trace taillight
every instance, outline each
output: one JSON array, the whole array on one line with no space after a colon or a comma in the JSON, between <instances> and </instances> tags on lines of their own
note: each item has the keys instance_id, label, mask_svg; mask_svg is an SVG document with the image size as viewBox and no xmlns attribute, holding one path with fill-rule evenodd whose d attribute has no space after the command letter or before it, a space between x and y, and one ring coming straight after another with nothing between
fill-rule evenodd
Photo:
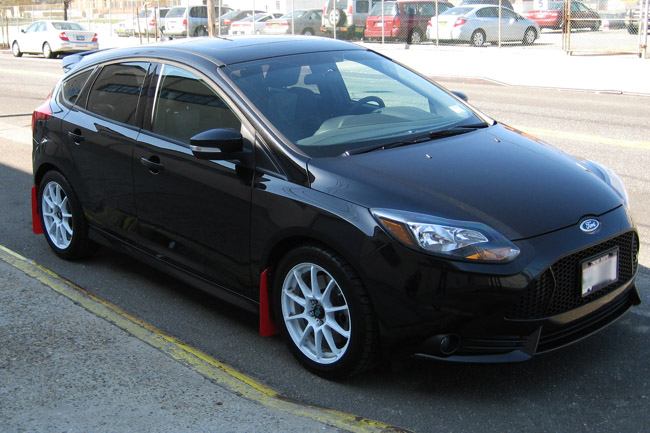
<instances>
[{"instance_id":1,"label":"taillight","mask_svg":"<svg viewBox=\"0 0 650 433\"><path fill-rule=\"evenodd\" d=\"M50 93L46 98L45 102L38 107L33 111L32 118L32 130L33 132L38 121L46 121L51 118L52 114L52 110L51 110L49 102L51 95Z\"/></svg>"},{"instance_id":2,"label":"taillight","mask_svg":"<svg viewBox=\"0 0 650 433\"><path fill-rule=\"evenodd\" d=\"M392 26L396 28L402 27L401 26L401 20L399 16L395 16L393 20Z\"/></svg>"},{"instance_id":3,"label":"taillight","mask_svg":"<svg viewBox=\"0 0 650 433\"><path fill-rule=\"evenodd\" d=\"M456 27L464 25L467 21L466 19L462 18L458 18L454 24L454 27Z\"/></svg>"},{"instance_id":4,"label":"taillight","mask_svg":"<svg viewBox=\"0 0 650 433\"><path fill-rule=\"evenodd\" d=\"M96 32L93 37L92 42L98 42L98 36Z\"/></svg>"},{"instance_id":5,"label":"taillight","mask_svg":"<svg viewBox=\"0 0 650 433\"><path fill-rule=\"evenodd\" d=\"M156 21L157 20L154 19L150 20L149 25L150 27L154 27L156 25Z\"/></svg>"},{"instance_id":6,"label":"taillight","mask_svg":"<svg viewBox=\"0 0 650 433\"><path fill-rule=\"evenodd\" d=\"M224 25L228 26L231 25L232 21L231 19L225 19L224 21Z\"/></svg>"},{"instance_id":7,"label":"taillight","mask_svg":"<svg viewBox=\"0 0 650 433\"><path fill-rule=\"evenodd\" d=\"M64 31L59 34L59 38L64 41L69 41L69 39Z\"/></svg>"},{"instance_id":8,"label":"taillight","mask_svg":"<svg viewBox=\"0 0 650 433\"><path fill-rule=\"evenodd\" d=\"M183 22L183 26L186 27L187 25L187 19L184 19Z\"/></svg>"},{"instance_id":9,"label":"taillight","mask_svg":"<svg viewBox=\"0 0 650 433\"><path fill-rule=\"evenodd\" d=\"M348 15L351 16L352 16L354 12L353 9L353 4L350 4L348 11Z\"/></svg>"},{"instance_id":10,"label":"taillight","mask_svg":"<svg viewBox=\"0 0 650 433\"><path fill-rule=\"evenodd\" d=\"M327 3L323 8L322 15L325 16L327 11Z\"/></svg>"}]
</instances>

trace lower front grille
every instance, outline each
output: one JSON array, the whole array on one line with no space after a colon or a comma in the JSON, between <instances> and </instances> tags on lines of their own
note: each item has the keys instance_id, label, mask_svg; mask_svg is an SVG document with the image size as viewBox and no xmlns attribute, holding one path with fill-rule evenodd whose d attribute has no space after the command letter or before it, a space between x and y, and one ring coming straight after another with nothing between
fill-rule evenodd
<instances>
[{"instance_id":1,"label":"lower front grille","mask_svg":"<svg viewBox=\"0 0 650 433\"><path fill-rule=\"evenodd\" d=\"M548 268L533 282L528 287L518 302L505 316L510 319L538 319L553 316L580 307L613 291L631 279L635 274L638 264L638 238L635 232L631 231L561 258ZM581 296L581 261L618 247L618 281L611 284L585 297Z\"/></svg>"}]
</instances>

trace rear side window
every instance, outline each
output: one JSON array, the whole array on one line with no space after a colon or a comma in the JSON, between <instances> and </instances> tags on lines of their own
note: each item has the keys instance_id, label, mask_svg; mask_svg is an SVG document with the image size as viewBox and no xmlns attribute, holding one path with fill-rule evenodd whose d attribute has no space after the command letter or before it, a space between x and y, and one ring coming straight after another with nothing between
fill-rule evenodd
<instances>
[{"instance_id":1,"label":"rear side window","mask_svg":"<svg viewBox=\"0 0 650 433\"><path fill-rule=\"evenodd\" d=\"M136 115L139 98L143 82L150 63L132 62L128 63L108 65L103 68L93 86L89 95L87 109L94 113L119 122L136 125Z\"/></svg>"},{"instance_id":2,"label":"rear side window","mask_svg":"<svg viewBox=\"0 0 650 433\"><path fill-rule=\"evenodd\" d=\"M90 69L74 76L70 78L63 82L62 89L62 94L63 100L69 104L74 105L78 105L79 103L78 99L87 81L93 70L94 69Z\"/></svg>"},{"instance_id":3,"label":"rear side window","mask_svg":"<svg viewBox=\"0 0 650 433\"><path fill-rule=\"evenodd\" d=\"M213 89L197 76L190 72L174 66L164 65L160 78L159 90L156 96L154 115L151 130L156 133L184 142L189 143L191 137L199 133L210 129L225 128L240 130L241 122Z\"/></svg>"}]
</instances>

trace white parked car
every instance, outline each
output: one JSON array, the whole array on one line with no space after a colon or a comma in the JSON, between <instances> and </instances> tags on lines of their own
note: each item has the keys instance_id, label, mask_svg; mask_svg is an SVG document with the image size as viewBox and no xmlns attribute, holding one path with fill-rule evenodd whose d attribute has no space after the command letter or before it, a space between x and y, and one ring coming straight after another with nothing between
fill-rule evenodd
<instances>
[{"instance_id":1,"label":"white parked car","mask_svg":"<svg viewBox=\"0 0 650 433\"><path fill-rule=\"evenodd\" d=\"M150 8L145 11L144 8L138 12L138 18L136 21L135 17L117 23L114 32L117 36L133 36L138 35L138 28L141 35L146 35L147 33L151 36L155 36L157 28L160 33L164 28L164 19L170 8Z\"/></svg>"},{"instance_id":2,"label":"white parked car","mask_svg":"<svg viewBox=\"0 0 650 433\"><path fill-rule=\"evenodd\" d=\"M497 42L500 36L502 42L518 41L525 45L532 45L541 33L538 24L505 7L501 7L501 28L499 37L499 7L492 5L469 5L456 7L447 10L436 17L432 17L427 28L427 38L432 39L467 42L474 46L481 46L488 42Z\"/></svg>"},{"instance_id":3,"label":"white parked car","mask_svg":"<svg viewBox=\"0 0 650 433\"><path fill-rule=\"evenodd\" d=\"M95 50L99 49L97 33L86 30L80 23L65 21L55 21L43 20L32 23L27 29L21 31L11 44L13 56L20 57L23 53L42 54L47 58L52 58L63 53L71 53Z\"/></svg>"},{"instance_id":4,"label":"white parked car","mask_svg":"<svg viewBox=\"0 0 650 433\"><path fill-rule=\"evenodd\" d=\"M279 18L284 14L278 13L265 13L259 14L259 13L255 15L255 19L254 23L252 15L241 20L232 23L229 31L229 35L245 35L262 34L264 30L267 21L275 18Z\"/></svg>"}]
</instances>

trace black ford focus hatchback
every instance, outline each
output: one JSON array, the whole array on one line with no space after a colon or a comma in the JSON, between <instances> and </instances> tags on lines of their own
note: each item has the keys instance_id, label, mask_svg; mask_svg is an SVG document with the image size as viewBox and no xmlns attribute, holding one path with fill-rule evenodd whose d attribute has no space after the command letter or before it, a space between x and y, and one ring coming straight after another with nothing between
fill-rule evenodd
<instances>
[{"instance_id":1,"label":"black ford focus hatchback","mask_svg":"<svg viewBox=\"0 0 650 433\"><path fill-rule=\"evenodd\" d=\"M80 259L101 244L115 247L244 309L259 312L261 334L281 333L294 356L314 373L331 378L362 372L383 356L417 356L456 361L501 362L523 360L577 341L613 322L641 300L634 282L638 264L639 239L620 178L598 163L573 157L497 122L424 77L372 51L345 42L309 37L259 37L231 39L203 38L64 58L66 73L48 100L33 113L34 230L42 233L55 253L65 259Z\"/></svg>"}]
</instances>

